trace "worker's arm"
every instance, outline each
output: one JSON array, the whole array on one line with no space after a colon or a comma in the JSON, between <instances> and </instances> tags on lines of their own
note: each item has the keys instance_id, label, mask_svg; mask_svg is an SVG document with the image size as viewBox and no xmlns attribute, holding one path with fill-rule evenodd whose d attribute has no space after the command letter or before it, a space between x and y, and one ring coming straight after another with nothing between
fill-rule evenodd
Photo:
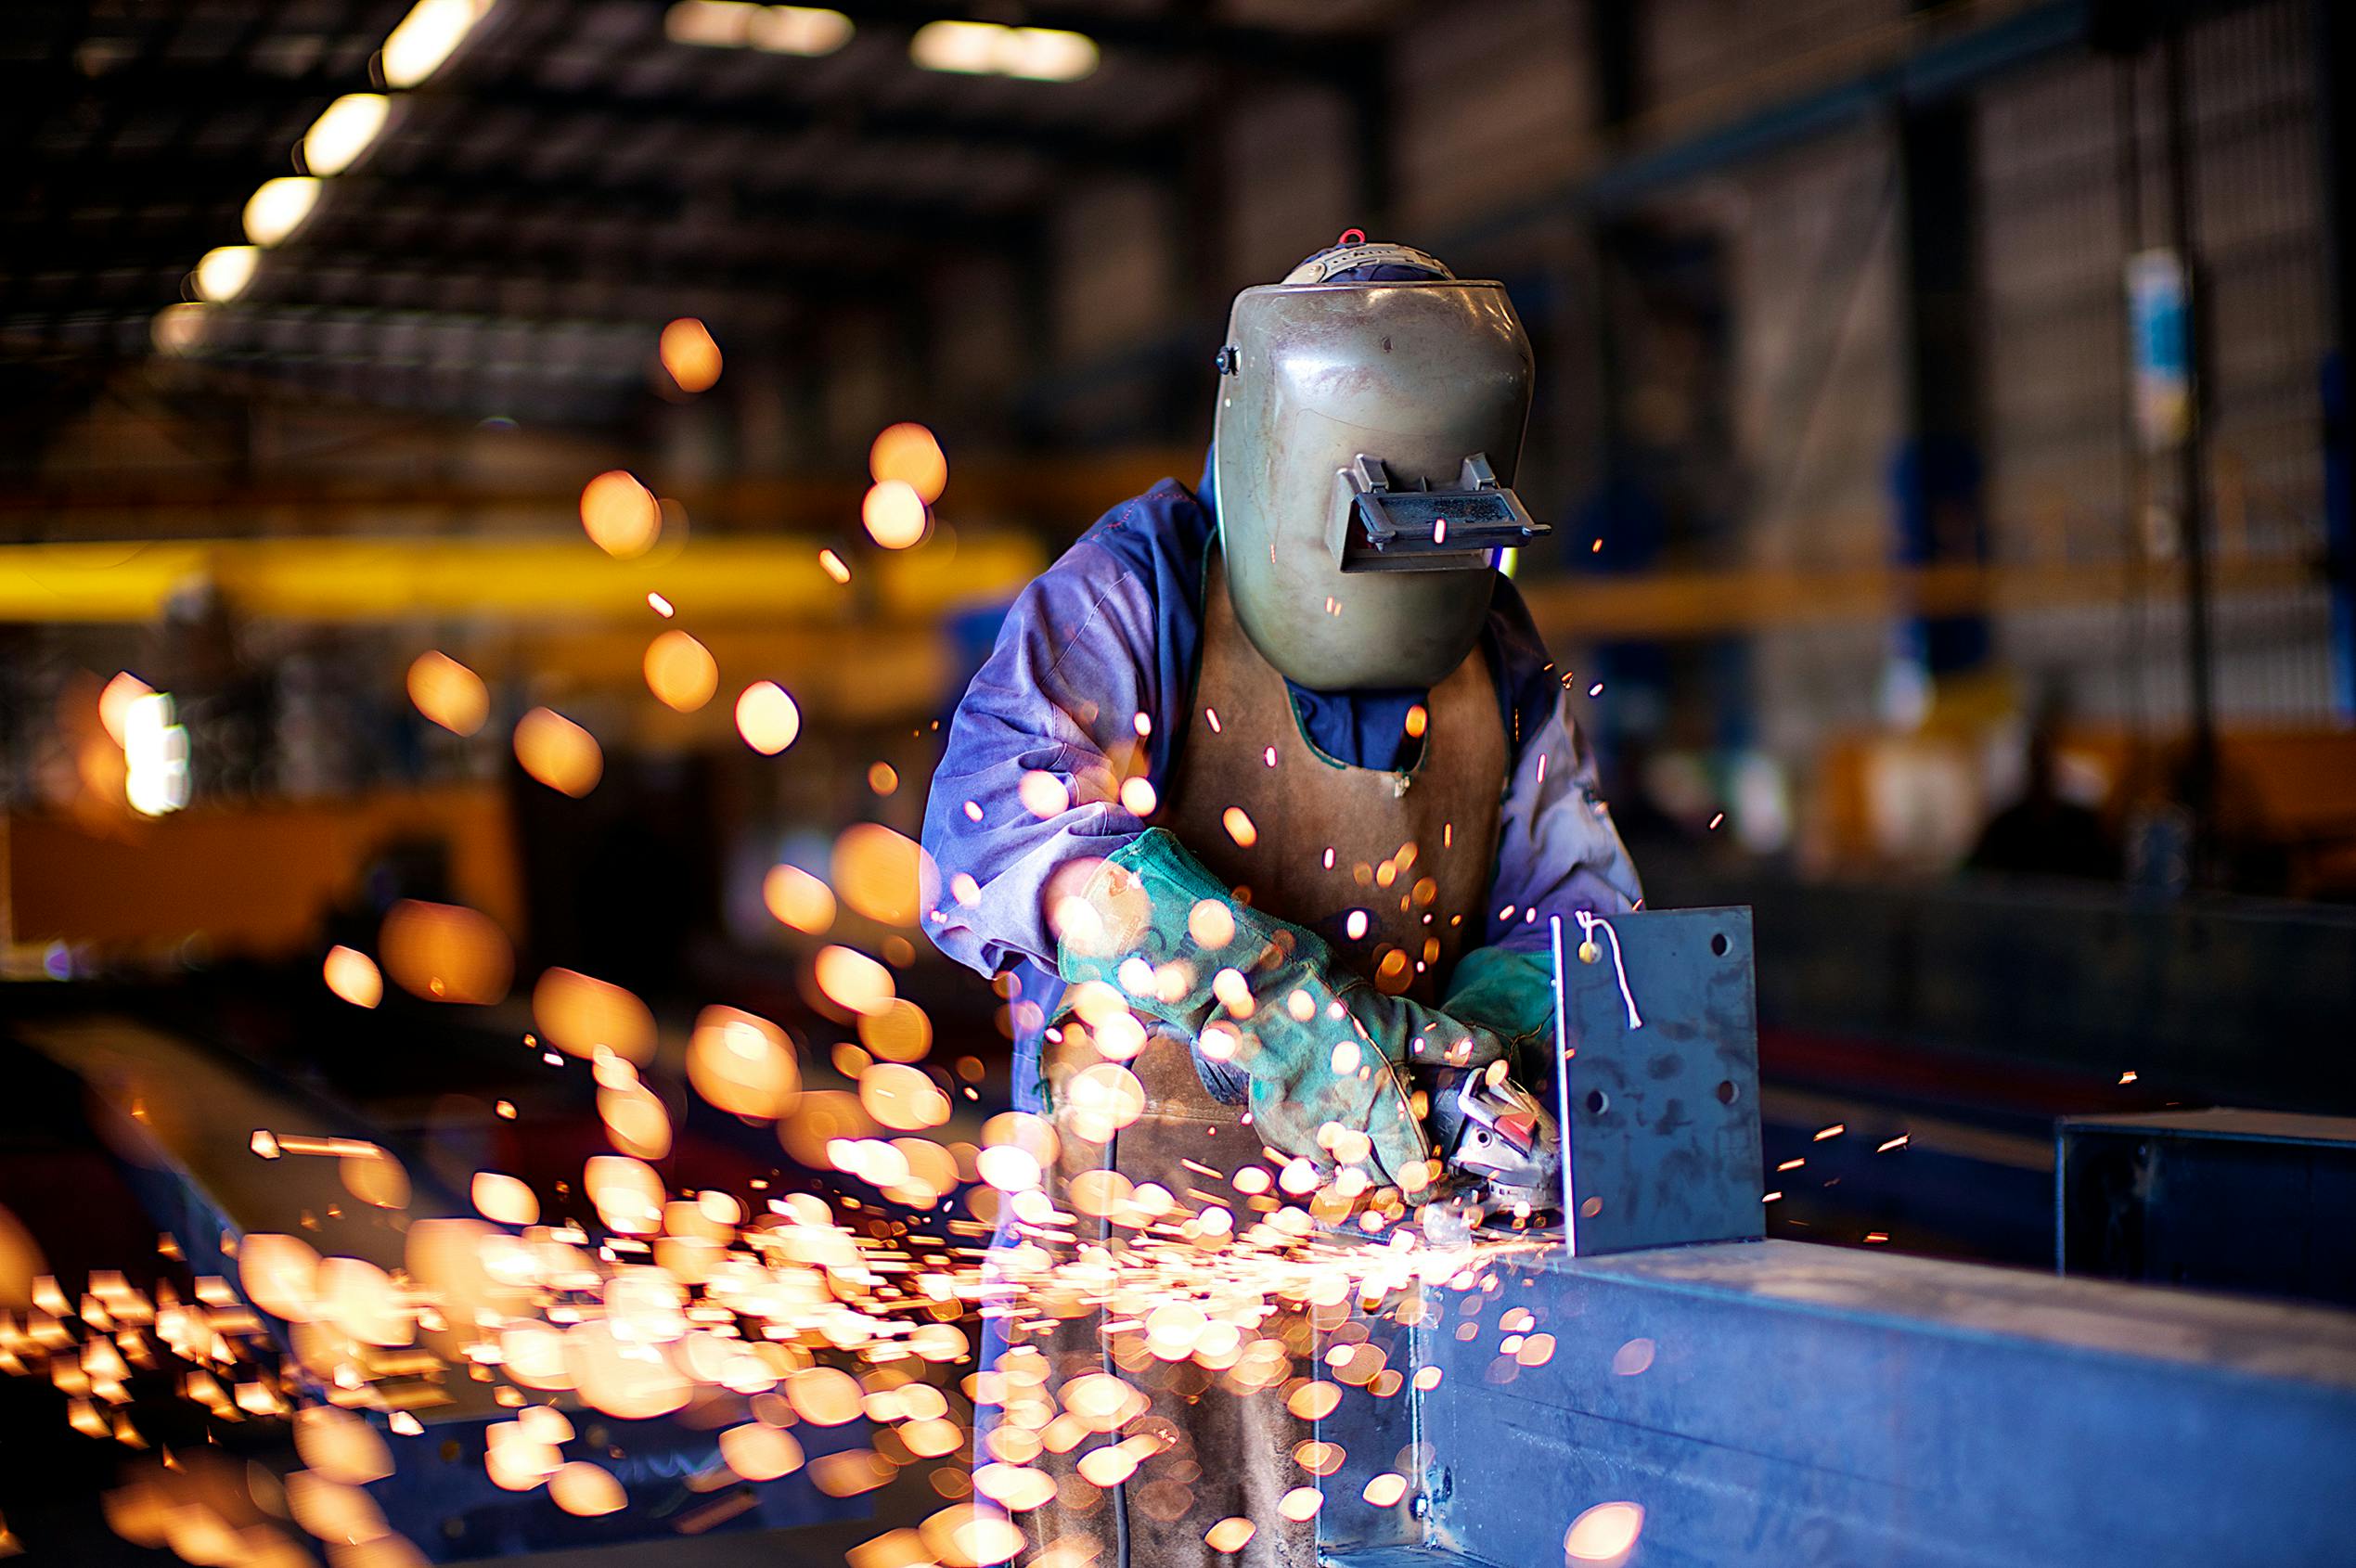
<instances>
[{"instance_id":1,"label":"worker's arm","mask_svg":"<svg viewBox=\"0 0 2356 1568\"><path fill-rule=\"evenodd\" d=\"M1163 753L1188 688L1198 630L1201 556L1210 520L1183 488L1165 484L1113 510L1018 598L951 721L926 808L922 842L937 870L938 890L925 918L926 932L948 957L994 975L1024 959L1053 970L1057 943L1049 928L1050 883L1068 867L1087 868L1136 837L1144 825L1120 800L1120 784Z\"/></svg>"},{"instance_id":2,"label":"worker's arm","mask_svg":"<svg viewBox=\"0 0 2356 1568\"><path fill-rule=\"evenodd\" d=\"M1550 664L1515 592L1501 583L1496 614L1501 632L1499 651L1510 688L1517 688L1517 723L1527 728L1502 805L1496 871L1487 909L1486 945L1460 959L1442 1004L1453 1016L1483 1025L1513 1041L1517 1055L1552 1034L1554 1004L1551 947L1552 918L1571 920L1580 911L1608 916L1632 910L1642 897L1640 880L1598 790L1595 757L1571 710L1577 698Z\"/></svg>"}]
</instances>

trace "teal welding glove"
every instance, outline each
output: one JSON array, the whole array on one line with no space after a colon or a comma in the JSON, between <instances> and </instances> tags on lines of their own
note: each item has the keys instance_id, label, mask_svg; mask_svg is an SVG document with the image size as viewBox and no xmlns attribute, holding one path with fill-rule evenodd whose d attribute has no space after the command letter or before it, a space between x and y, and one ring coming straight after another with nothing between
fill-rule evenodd
<instances>
[{"instance_id":1,"label":"teal welding glove","mask_svg":"<svg viewBox=\"0 0 2356 1568\"><path fill-rule=\"evenodd\" d=\"M1340 964L1321 937L1244 905L1166 829L1152 828L1101 863L1059 920L1059 971L1068 983L1097 982L1118 988L1130 1009L1182 1030L1206 1056L1229 1060L1246 1074L1255 1126L1268 1146L1326 1169L1354 1164L1417 1202L1428 1192L1434 1173L1430 1149L1399 1069L1416 1061L1480 1066L1505 1054L1506 1043L1496 1033L1402 997L1386 996Z\"/></svg>"},{"instance_id":2,"label":"teal welding glove","mask_svg":"<svg viewBox=\"0 0 2356 1568\"><path fill-rule=\"evenodd\" d=\"M1556 1010L1553 967L1551 956L1485 946L1467 953L1460 959L1441 1005L1448 1017L1487 1029L1506 1041L1516 1076L1527 1081L1528 1064L1544 1061L1551 1049Z\"/></svg>"}]
</instances>

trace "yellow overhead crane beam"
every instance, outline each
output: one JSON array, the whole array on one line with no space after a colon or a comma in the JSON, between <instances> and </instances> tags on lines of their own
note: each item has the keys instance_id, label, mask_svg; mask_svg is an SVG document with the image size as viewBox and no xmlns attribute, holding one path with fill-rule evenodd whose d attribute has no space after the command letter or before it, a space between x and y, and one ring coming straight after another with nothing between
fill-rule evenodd
<instances>
[{"instance_id":1,"label":"yellow overhead crane beam","mask_svg":"<svg viewBox=\"0 0 2356 1568\"><path fill-rule=\"evenodd\" d=\"M2081 606L2182 602L2182 564L2117 561L1742 568L1719 571L1670 570L1621 576L1572 572L1523 582L1521 587L1537 624L1550 645L1604 638L1674 640L1917 617L1942 617ZM2212 585L2220 592L2280 590L2320 583L2320 569L2311 559L2242 558L2212 562Z\"/></svg>"},{"instance_id":2,"label":"yellow overhead crane beam","mask_svg":"<svg viewBox=\"0 0 2356 1568\"><path fill-rule=\"evenodd\" d=\"M160 618L174 597L209 586L243 615L343 623L475 618L521 631L647 620L649 592L661 594L691 627L727 623L824 636L829 628L923 626L961 607L1010 599L1048 564L1049 547L1029 534L949 531L911 551L845 550L852 582L838 584L820 563L818 542L807 537L699 536L627 561L611 559L577 533L539 536L423 535L0 545L0 623L140 623ZM1667 571L1620 577L1571 572L1525 581L1522 591L1551 643L1606 637L1686 638L1920 615L1939 616L2149 599L2162 603L2182 593L2181 565L2105 561ZM2289 588L2317 580L2312 560L2240 558L2214 562L2215 586L2227 592Z\"/></svg>"},{"instance_id":3,"label":"yellow overhead crane beam","mask_svg":"<svg viewBox=\"0 0 2356 1568\"><path fill-rule=\"evenodd\" d=\"M316 621L377 621L484 617L513 623L647 618L650 593L658 593L694 622L925 622L961 606L1011 598L1046 565L1046 551L1036 540L1013 534L947 534L907 552L845 552L853 580L840 585L825 571L813 540L702 536L625 561L608 558L578 534L538 536L290 537L140 542L68 542L0 546L0 622L46 623L143 623L161 618L173 599L195 591L213 591L243 615Z\"/></svg>"}]
</instances>

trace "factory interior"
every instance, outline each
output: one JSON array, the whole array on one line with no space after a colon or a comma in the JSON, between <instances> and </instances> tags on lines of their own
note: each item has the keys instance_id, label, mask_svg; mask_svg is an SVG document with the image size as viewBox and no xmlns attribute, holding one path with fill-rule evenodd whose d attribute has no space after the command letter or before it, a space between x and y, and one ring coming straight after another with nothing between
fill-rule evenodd
<instances>
[{"instance_id":1,"label":"factory interior","mask_svg":"<svg viewBox=\"0 0 2356 1568\"><path fill-rule=\"evenodd\" d=\"M2356 290L2356 99L2333 69L2356 17L2335 0L12 0L0 18L0 1556L42 1565L1030 1568L2349 1564L2356 1549L2356 449L2345 401ZM1336 585L1476 585L1484 621L1434 668L1507 676L1501 805L1440 678L1297 681L1255 611L1243 535L1306 427L1250 422L1286 351L1255 323L1313 299L1471 301L1519 341L1526 422L1413 480L1337 447L1283 536ZM1323 928L1223 868L1293 833L1378 921L1410 919L1452 867L1421 827L1449 800L1500 828L1461 902L1544 1003L1458 1099L1369 1009L1453 1020L1439 936L1292 990ZM1170 949L1089 946L1130 855L1159 841L1208 881ZM1501 486L1511 544L1372 569L1380 517ZM1338 762L1313 714L1386 713L1374 687L1414 690L1397 765ZM1224 753L1209 688L1281 672L1294 723ZM1406 388L1411 424L1465 384L1387 337L1344 378ZM1141 620L1098 577L1196 530ZM1422 627L1367 639L1347 589L1301 621L1397 661ZM1496 1135L1545 1175L1517 1188L1455 1141ZM1521 863L1575 837L1582 870L1541 897ZM1144 1151L1180 1125L1231 1135L1164 1167ZM1397 1100L1429 1162L1384 1154Z\"/></svg>"}]
</instances>

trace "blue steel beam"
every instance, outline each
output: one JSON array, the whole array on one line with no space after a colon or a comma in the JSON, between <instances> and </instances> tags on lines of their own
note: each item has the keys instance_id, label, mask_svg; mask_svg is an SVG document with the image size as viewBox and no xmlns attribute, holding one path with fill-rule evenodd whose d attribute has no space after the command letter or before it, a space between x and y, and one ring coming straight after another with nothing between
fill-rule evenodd
<instances>
[{"instance_id":1,"label":"blue steel beam","mask_svg":"<svg viewBox=\"0 0 2356 1568\"><path fill-rule=\"evenodd\" d=\"M2347 1564L2352 1556L2345 1507L2356 1469L2356 1315L1789 1242L1718 1243L1575 1261L1557 1249L1499 1266L1495 1291L1432 1293L1423 1325L1367 1324L1411 1391L1381 1402L1353 1392L1318 1434L1349 1450L1320 1515L1321 1556L1335 1568L1561 1563L1566 1526L1591 1506L1626 1500L1645 1510L1635 1564L2106 1565ZM1501 1352L1502 1315L1517 1307L1555 1342L1541 1365ZM1396 1509L1373 1509L1359 1491L1412 1445L1410 1497ZM1439 1369L1437 1387L1412 1393L1421 1368Z\"/></svg>"},{"instance_id":2,"label":"blue steel beam","mask_svg":"<svg viewBox=\"0 0 2356 1568\"><path fill-rule=\"evenodd\" d=\"M1486 1265L1478 1289L1432 1291L1339 1330L1370 1343L1400 1378L1388 1398L1346 1393L1317 1434L1345 1451L1318 1515L1321 1560L1338 1568L1547 1565L1565 1560L1565 1530L1589 1509L1619 1502L1643 1510L1635 1564L1832 1564L2214 1568L2222 1563L2344 1564L2353 1560L2344 1507L2356 1473L2356 1314L1785 1241L1722 1240L1737 1195L1757 1214L1757 1095L1700 1093L1702 1085L1756 1086L1749 924L1743 910L1631 914L1597 924L1576 959L1556 940L1577 1226L1589 1194L1640 1194L1630 1224L1583 1234L1577 1257L1557 1231ZM1365 1501L1367 1482L1390 1471L1409 1483L1393 1507Z\"/></svg>"}]
</instances>

